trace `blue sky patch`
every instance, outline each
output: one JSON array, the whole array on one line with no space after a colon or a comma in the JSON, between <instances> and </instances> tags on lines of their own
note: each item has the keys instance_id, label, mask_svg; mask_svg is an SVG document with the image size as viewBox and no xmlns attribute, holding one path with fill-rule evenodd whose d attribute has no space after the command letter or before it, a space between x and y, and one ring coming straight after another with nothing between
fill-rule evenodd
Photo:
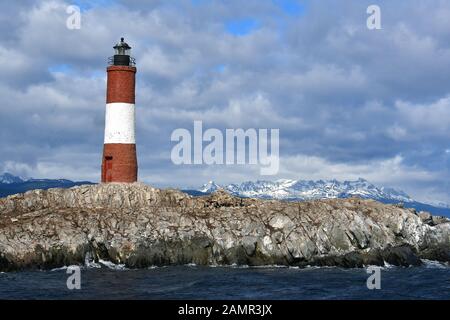
<instances>
[{"instance_id":1,"label":"blue sky patch","mask_svg":"<svg viewBox=\"0 0 450 320\"><path fill-rule=\"evenodd\" d=\"M62 73L66 74L71 72L73 69L71 65L67 64L57 64L59 65L55 65L51 66L48 68L49 72L54 73Z\"/></svg>"},{"instance_id":2,"label":"blue sky patch","mask_svg":"<svg viewBox=\"0 0 450 320\"><path fill-rule=\"evenodd\" d=\"M242 19L234 20L230 21L225 24L226 30L229 33L236 36L243 36L248 34L255 30L259 27L259 23L256 19L248 18L244 18L246 19Z\"/></svg>"},{"instance_id":3,"label":"blue sky patch","mask_svg":"<svg viewBox=\"0 0 450 320\"><path fill-rule=\"evenodd\" d=\"M82 12L89 10L95 7L106 7L112 5L116 3L116 0L94 0L96 1L88 0L73 0L71 4L78 6Z\"/></svg>"},{"instance_id":4,"label":"blue sky patch","mask_svg":"<svg viewBox=\"0 0 450 320\"><path fill-rule=\"evenodd\" d=\"M304 10L305 10L304 5L299 2L301 1L295 0L273 0L274 3L282 9L285 14L292 16L298 16L302 14L303 14Z\"/></svg>"},{"instance_id":5,"label":"blue sky patch","mask_svg":"<svg viewBox=\"0 0 450 320\"><path fill-rule=\"evenodd\" d=\"M195 5L201 5L206 3L210 1L211 0L191 0L192 4Z\"/></svg>"},{"instance_id":6,"label":"blue sky patch","mask_svg":"<svg viewBox=\"0 0 450 320\"><path fill-rule=\"evenodd\" d=\"M225 72L226 66L227 65L221 64L217 65L214 68L215 71L219 73L221 73Z\"/></svg>"}]
</instances>

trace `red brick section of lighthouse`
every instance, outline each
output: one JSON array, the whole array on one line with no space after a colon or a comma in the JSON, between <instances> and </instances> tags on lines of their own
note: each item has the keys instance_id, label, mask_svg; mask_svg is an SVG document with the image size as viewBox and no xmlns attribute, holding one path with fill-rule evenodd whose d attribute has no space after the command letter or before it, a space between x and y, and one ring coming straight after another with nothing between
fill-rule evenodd
<instances>
[{"instance_id":1,"label":"red brick section of lighthouse","mask_svg":"<svg viewBox=\"0 0 450 320\"><path fill-rule=\"evenodd\" d=\"M134 139L134 115L135 93L135 80L136 68L132 66L120 66L114 65L107 68L107 106L110 118L114 112L118 110L119 118L121 110L112 108L122 108L132 106L133 110L132 124L129 124L133 131L132 134L133 139L125 139L119 143L115 143L113 138L109 142L106 138L106 131L105 134L105 139L102 162L102 169L101 182L125 182L129 183L137 181L138 165L137 167L136 145ZM131 121L129 118L127 119L115 119L121 121ZM108 123L108 114L106 120Z\"/></svg>"}]
</instances>

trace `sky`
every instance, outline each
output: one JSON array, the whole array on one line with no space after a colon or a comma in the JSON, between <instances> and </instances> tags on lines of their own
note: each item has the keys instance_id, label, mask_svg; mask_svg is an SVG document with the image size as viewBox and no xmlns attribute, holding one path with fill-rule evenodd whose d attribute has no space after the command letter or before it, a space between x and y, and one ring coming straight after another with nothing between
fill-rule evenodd
<instances>
[{"instance_id":1,"label":"sky","mask_svg":"<svg viewBox=\"0 0 450 320\"><path fill-rule=\"evenodd\" d=\"M136 114L139 180L158 187L197 187L210 180L220 183L234 183L250 180L303 179L327 179L350 180L364 178L378 185L399 188L421 201L442 201L450 203L450 2L443 0L367 1L363 0L333 1L256 0L236 1L190 0L172 1L106 0L96 1L25 0L9 2L0 11L0 61L2 65L0 80L0 171L28 177L99 181L103 141L107 58L113 54L112 46L123 36L130 45L137 64ZM276 176L261 176L258 165L174 165L170 157L174 143L170 141L171 133L178 128L192 129L195 120L201 120L205 128L276 128L280 129L280 170ZM382 30L369 30L366 25L367 7L372 4L380 6ZM68 5L78 5L81 10L81 29L67 29Z\"/></svg>"}]
</instances>

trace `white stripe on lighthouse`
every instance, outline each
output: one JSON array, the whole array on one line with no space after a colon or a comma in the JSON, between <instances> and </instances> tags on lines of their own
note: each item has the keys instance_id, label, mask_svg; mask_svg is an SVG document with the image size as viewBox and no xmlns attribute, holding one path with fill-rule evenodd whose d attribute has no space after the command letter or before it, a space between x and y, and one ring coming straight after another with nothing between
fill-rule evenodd
<instances>
[{"instance_id":1,"label":"white stripe on lighthouse","mask_svg":"<svg viewBox=\"0 0 450 320\"><path fill-rule=\"evenodd\" d=\"M114 143L131 144L135 144L135 108L134 104L124 103L110 103L106 105L106 109L105 132L104 143Z\"/></svg>"}]
</instances>

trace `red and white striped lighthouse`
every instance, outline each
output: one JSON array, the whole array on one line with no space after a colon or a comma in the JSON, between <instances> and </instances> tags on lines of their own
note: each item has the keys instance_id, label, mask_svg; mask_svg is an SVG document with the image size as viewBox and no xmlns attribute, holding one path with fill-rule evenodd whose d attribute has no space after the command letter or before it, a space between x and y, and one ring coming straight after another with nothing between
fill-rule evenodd
<instances>
[{"instance_id":1,"label":"red and white striped lighthouse","mask_svg":"<svg viewBox=\"0 0 450 320\"><path fill-rule=\"evenodd\" d=\"M107 84L106 105L105 126L104 147L103 152L101 181L105 183L110 182L124 182L129 183L136 182L138 169L136 152L135 131L135 77L136 71L134 58L130 57L130 51L131 47L121 37L121 42L114 46L115 51L115 55L109 58L109 65L107 68Z\"/></svg>"}]
</instances>

